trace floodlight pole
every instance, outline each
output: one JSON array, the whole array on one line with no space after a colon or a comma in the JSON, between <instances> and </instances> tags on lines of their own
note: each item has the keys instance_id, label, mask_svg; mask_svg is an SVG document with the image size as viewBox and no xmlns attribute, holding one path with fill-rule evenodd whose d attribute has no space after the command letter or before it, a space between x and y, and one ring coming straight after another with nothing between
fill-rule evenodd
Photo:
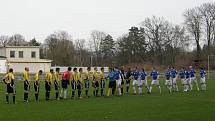
<instances>
[{"instance_id":1,"label":"floodlight pole","mask_svg":"<svg viewBox=\"0 0 215 121\"><path fill-rule=\"evenodd\" d=\"M210 74L209 70L210 72L210 56L213 57L214 56L215 58L215 55L208 55L208 80L210 75Z\"/></svg>"}]
</instances>

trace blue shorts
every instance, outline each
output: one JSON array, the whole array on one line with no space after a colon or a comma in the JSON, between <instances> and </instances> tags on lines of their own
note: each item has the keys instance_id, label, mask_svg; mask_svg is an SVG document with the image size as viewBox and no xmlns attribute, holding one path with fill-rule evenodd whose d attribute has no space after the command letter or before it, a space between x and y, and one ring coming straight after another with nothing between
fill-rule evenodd
<instances>
[{"instance_id":1,"label":"blue shorts","mask_svg":"<svg viewBox=\"0 0 215 121\"><path fill-rule=\"evenodd\" d=\"M72 90L76 90L76 83L77 82L73 81L71 83Z\"/></svg>"},{"instance_id":2,"label":"blue shorts","mask_svg":"<svg viewBox=\"0 0 215 121\"><path fill-rule=\"evenodd\" d=\"M61 85L62 83L62 87L63 89L67 89L69 82L68 80L62 80Z\"/></svg>"},{"instance_id":3,"label":"blue shorts","mask_svg":"<svg viewBox=\"0 0 215 121\"><path fill-rule=\"evenodd\" d=\"M34 88L35 92L39 92L39 85L35 83L34 84Z\"/></svg>"},{"instance_id":4,"label":"blue shorts","mask_svg":"<svg viewBox=\"0 0 215 121\"><path fill-rule=\"evenodd\" d=\"M85 89L89 89L90 87L90 82L91 81L87 80L85 82Z\"/></svg>"},{"instance_id":5,"label":"blue shorts","mask_svg":"<svg viewBox=\"0 0 215 121\"><path fill-rule=\"evenodd\" d=\"M13 85L9 84L7 84L7 93L14 93L15 91L13 87Z\"/></svg>"},{"instance_id":6,"label":"blue shorts","mask_svg":"<svg viewBox=\"0 0 215 121\"><path fill-rule=\"evenodd\" d=\"M46 82L45 83L45 90L47 91L51 91L51 88L50 83Z\"/></svg>"},{"instance_id":7,"label":"blue shorts","mask_svg":"<svg viewBox=\"0 0 215 121\"><path fill-rule=\"evenodd\" d=\"M110 81L109 84L109 88L116 88L116 81Z\"/></svg>"},{"instance_id":8,"label":"blue shorts","mask_svg":"<svg viewBox=\"0 0 215 121\"><path fill-rule=\"evenodd\" d=\"M29 91L30 87L30 85L28 81L26 79L24 82L24 89L25 91Z\"/></svg>"},{"instance_id":9,"label":"blue shorts","mask_svg":"<svg viewBox=\"0 0 215 121\"><path fill-rule=\"evenodd\" d=\"M55 90L58 91L59 89L59 85L55 80L54 84L55 86Z\"/></svg>"}]
</instances>

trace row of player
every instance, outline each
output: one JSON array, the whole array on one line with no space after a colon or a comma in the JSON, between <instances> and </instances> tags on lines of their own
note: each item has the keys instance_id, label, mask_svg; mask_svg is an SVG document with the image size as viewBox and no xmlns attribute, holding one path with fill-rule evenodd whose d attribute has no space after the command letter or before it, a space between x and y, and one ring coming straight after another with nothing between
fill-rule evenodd
<instances>
[{"instance_id":1,"label":"row of player","mask_svg":"<svg viewBox=\"0 0 215 121\"><path fill-rule=\"evenodd\" d=\"M74 68L72 73L72 68L68 67L67 71L60 73L60 68L56 68L56 70L50 69L50 72L45 74L45 88L46 92L45 96L46 100L50 100L50 93L53 86L55 90L55 96L57 100L62 99L67 99L67 91L68 85L71 85L72 91L71 98L75 98L76 89L77 91L78 98L81 98L83 89L85 90L85 96L89 98L89 90L92 83L93 91L93 96L104 96L104 92L106 84L105 83L105 79L109 81L107 96L110 96L110 92L113 96L117 91L117 95L121 95L124 94L124 86L126 89L125 94L128 94L131 81L132 81L133 93L142 95L143 86L147 89L147 93L152 93L152 87L154 86L158 87L160 94L161 92L161 88L159 82L159 74L154 67L149 75L152 80L150 86L148 85L147 80L148 76L144 69L140 69L136 68L132 70L130 68L125 71L123 67L121 68L110 68L109 72L105 77L104 68L101 68L100 73L97 68L94 68L94 72L92 72L89 66L84 74L82 68L78 69ZM177 84L177 75L181 81L184 88L183 92L191 91L193 88L193 84L196 84L198 92L199 90L198 83L195 74L195 70L190 65L189 69L185 70L184 68L180 69L179 75L174 67L168 69L165 75L166 79L165 84L170 94L172 91L179 91ZM13 103L15 103L16 92L15 89L15 78L13 73L13 69L9 69L9 72L5 76L3 80L7 86L6 99L6 103L9 103L9 94L13 94ZM28 97L30 90L30 78L29 69L27 66L23 74L24 86L24 102L28 102ZM39 97L40 81L42 73L43 73L41 69L35 75L34 81L35 100L39 102ZM206 73L202 67L200 70L200 78L201 90L206 91L206 83L205 79Z\"/></svg>"}]
</instances>

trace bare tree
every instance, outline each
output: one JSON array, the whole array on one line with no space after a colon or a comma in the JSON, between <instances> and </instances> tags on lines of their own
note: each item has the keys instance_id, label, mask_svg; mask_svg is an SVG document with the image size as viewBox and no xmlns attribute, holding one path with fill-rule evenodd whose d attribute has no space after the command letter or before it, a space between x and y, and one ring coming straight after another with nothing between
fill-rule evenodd
<instances>
[{"instance_id":1,"label":"bare tree","mask_svg":"<svg viewBox=\"0 0 215 121\"><path fill-rule=\"evenodd\" d=\"M208 50L210 53L211 42L212 44L213 38L213 26L215 26L215 3L206 3L202 5L199 8L199 10L204 22L204 26L206 34L207 42L208 46Z\"/></svg>"},{"instance_id":2,"label":"bare tree","mask_svg":"<svg viewBox=\"0 0 215 121\"><path fill-rule=\"evenodd\" d=\"M3 46L7 46L8 42L10 37L5 35L1 35L0 38L0 45Z\"/></svg>"},{"instance_id":3,"label":"bare tree","mask_svg":"<svg viewBox=\"0 0 215 121\"><path fill-rule=\"evenodd\" d=\"M83 39L77 39L76 41L75 39L75 43L76 57L76 61L74 61L80 65L78 66L83 66L84 62L84 55L85 57L84 52L85 46L84 48L85 44L85 40Z\"/></svg>"},{"instance_id":4,"label":"bare tree","mask_svg":"<svg viewBox=\"0 0 215 121\"><path fill-rule=\"evenodd\" d=\"M93 44L92 43L93 49L94 53L95 51L95 57L96 55L95 60L96 58L96 63L100 65L100 62L98 61L100 57L100 45L102 40L105 39L106 35L104 32L98 31L96 30L92 32L91 35L91 41Z\"/></svg>"},{"instance_id":5,"label":"bare tree","mask_svg":"<svg viewBox=\"0 0 215 121\"><path fill-rule=\"evenodd\" d=\"M167 21L163 19L165 18L159 18L154 16L151 18L147 18L141 23L141 27L144 28L146 37L146 41L148 42L148 49L150 52L151 57L151 61L153 64L156 59L158 62L158 63L162 64L162 52L164 48L165 50L165 46L171 42L169 38L169 36L171 33L172 25Z\"/></svg>"},{"instance_id":6,"label":"bare tree","mask_svg":"<svg viewBox=\"0 0 215 121\"><path fill-rule=\"evenodd\" d=\"M24 36L23 36L20 34L15 34L10 37L8 42L7 45L12 46L27 46L28 44L29 43L25 40Z\"/></svg>"},{"instance_id":7,"label":"bare tree","mask_svg":"<svg viewBox=\"0 0 215 121\"><path fill-rule=\"evenodd\" d=\"M200 41L202 34L201 28L202 22L201 23L202 19L201 15L198 9L197 8L194 8L186 10L184 14L185 20L185 24L188 31L192 35L195 40L197 49L197 59L200 59L200 55L201 51Z\"/></svg>"},{"instance_id":8,"label":"bare tree","mask_svg":"<svg viewBox=\"0 0 215 121\"><path fill-rule=\"evenodd\" d=\"M72 40L71 35L69 34L65 31L59 31L50 35L45 39L45 43L47 51L46 52L47 58L52 59L53 61L52 65L61 65L68 66L72 64L73 64L74 56L74 46Z\"/></svg>"}]
</instances>

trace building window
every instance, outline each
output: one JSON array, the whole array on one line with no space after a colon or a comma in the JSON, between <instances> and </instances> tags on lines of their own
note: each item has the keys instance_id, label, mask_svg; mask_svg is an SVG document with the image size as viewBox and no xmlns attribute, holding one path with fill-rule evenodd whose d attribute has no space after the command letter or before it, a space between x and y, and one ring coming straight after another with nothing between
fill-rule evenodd
<instances>
[{"instance_id":1,"label":"building window","mask_svg":"<svg viewBox=\"0 0 215 121\"><path fill-rule=\"evenodd\" d=\"M23 58L23 51L19 51L19 58Z\"/></svg>"},{"instance_id":2,"label":"building window","mask_svg":"<svg viewBox=\"0 0 215 121\"><path fill-rule=\"evenodd\" d=\"M36 52L34 51L31 52L31 57L34 58L36 58Z\"/></svg>"},{"instance_id":3,"label":"building window","mask_svg":"<svg viewBox=\"0 0 215 121\"><path fill-rule=\"evenodd\" d=\"M10 51L10 58L15 58L15 51Z\"/></svg>"}]
</instances>

